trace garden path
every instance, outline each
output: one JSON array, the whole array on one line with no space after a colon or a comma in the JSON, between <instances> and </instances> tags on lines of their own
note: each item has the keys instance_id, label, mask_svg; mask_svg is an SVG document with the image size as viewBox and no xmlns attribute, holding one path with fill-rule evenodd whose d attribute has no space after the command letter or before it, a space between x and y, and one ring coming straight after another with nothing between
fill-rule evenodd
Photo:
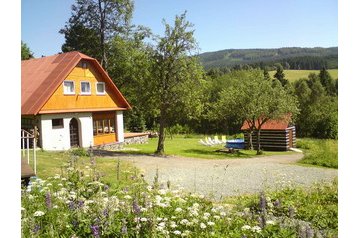
<instances>
[{"instance_id":1,"label":"garden path","mask_svg":"<svg viewBox=\"0 0 358 238\"><path fill-rule=\"evenodd\" d=\"M148 183L152 184L158 168L159 182L166 184L169 179L171 185L181 186L186 190L206 195L212 195L217 199L226 196L250 193L255 193L269 189L281 188L288 185L296 185L307 186L313 183L329 182L338 176L338 170L334 169L316 167L299 165L295 163L303 157L303 153L295 153L287 155L279 155L267 156L245 159L221 159L215 160L211 159L183 158L172 156L166 157L162 157L138 155L132 155L120 156L121 160L132 161L143 173Z\"/></svg>"}]
</instances>

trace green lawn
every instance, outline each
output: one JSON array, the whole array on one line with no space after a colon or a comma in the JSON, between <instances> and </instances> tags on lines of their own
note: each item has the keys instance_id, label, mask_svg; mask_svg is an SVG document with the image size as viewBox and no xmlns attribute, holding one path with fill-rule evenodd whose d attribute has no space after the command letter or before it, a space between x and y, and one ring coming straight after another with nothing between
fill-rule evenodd
<instances>
[{"instance_id":1,"label":"green lawn","mask_svg":"<svg viewBox=\"0 0 358 238\"><path fill-rule=\"evenodd\" d=\"M208 146L201 145L199 142L200 139L204 139L204 136L196 135L187 137L182 135L177 135L172 138L167 137L165 141L165 155L173 155L181 157L187 157L208 159L212 159L245 158L256 157L256 151L246 150L240 150L236 153L230 153L216 152L216 150L224 148L224 144L220 145ZM125 146L123 153L140 154L153 154L157 148L158 138L151 138L147 144L143 144L129 145ZM267 155L288 154L293 152L271 152L267 151L262 155Z\"/></svg>"},{"instance_id":2,"label":"green lawn","mask_svg":"<svg viewBox=\"0 0 358 238\"><path fill-rule=\"evenodd\" d=\"M56 174L62 175L71 158L70 152L57 152L37 151L37 176L43 179L53 176ZM96 156L95 161L96 169L102 177L102 181L112 184L118 183L117 178L117 167L118 159L114 158L97 158ZM120 161L119 165L120 167L119 174L120 184L123 185L128 184L131 175L134 175L138 173L138 171L132 164L128 162ZM78 168L83 169L90 164L90 157L82 156L77 158L77 164ZM33 161L31 156L30 162L31 166Z\"/></svg>"},{"instance_id":3,"label":"green lawn","mask_svg":"<svg viewBox=\"0 0 358 238\"><path fill-rule=\"evenodd\" d=\"M284 70L285 78L291 81L295 81L301 78L308 78L308 76L310 73L314 73L319 74L319 70ZM333 79L337 79L338 77L338 69L331 69L327 70ZM277 71L270 71L269 73L272 78L276 72Z\"/></svg>"},{"instance_id":4,"label":"green lawn","mask_svg":"<svg viewBox=\"0 0 358 238\"><path fill-rule=\"evenodd\" d=\"M297 139L297 147L303 150L305 154L304 158L298 163L313 165L332 168L338 168L338 140L326 139L327 140L319 139L315 139L306 138L302 139Z\"/></svg>"}]
</instances>

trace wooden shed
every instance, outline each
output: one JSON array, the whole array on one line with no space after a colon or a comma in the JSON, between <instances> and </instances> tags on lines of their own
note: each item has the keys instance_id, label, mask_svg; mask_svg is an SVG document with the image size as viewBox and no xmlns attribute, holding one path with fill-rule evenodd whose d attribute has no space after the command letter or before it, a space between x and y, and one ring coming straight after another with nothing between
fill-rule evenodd
<instances>
[{"instance_id":1,"label":"wooden shed","mask_svg":"<svg viewBox=\"0 0 358 238\"><path fill-rule=\"evenodd\" d=\"M268 121L262 126L260 136L261 149L268 151L287 151L291 148L296 147L296 139L295 126L290 124L289 118L279 120L272 120ZM248 132L249 126L246 121L240 130L244 131L245 147L248 148L249 146L249 134ZM254 149L257 149L257 133L258 132L254 131L252 136L252 140Z\"/></svg>"}]
</instances>

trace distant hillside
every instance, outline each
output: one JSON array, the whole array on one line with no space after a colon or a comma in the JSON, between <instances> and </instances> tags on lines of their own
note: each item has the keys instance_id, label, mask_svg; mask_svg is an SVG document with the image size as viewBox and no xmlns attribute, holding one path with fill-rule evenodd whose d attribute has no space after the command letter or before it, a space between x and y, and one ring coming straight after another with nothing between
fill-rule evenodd
<instances>
[{"instance_id":1,"label":"distant hillside","mask_svg":"<svg viewBox=\"0 0 358 238\"><path fill-rule=\"evenodd\" d=\"M288 48L268 49L229 49L213 52L207 52L199 55L200 60L206 69L217 67L232 67L241 65L267 66L271 66L277 63L285 64L291 69L304 69L308 70L319 69L323 66L332 69L338 68L338 47L323 48L319 47L311 48L289 47Z\"/></svg>"}]
</instances>

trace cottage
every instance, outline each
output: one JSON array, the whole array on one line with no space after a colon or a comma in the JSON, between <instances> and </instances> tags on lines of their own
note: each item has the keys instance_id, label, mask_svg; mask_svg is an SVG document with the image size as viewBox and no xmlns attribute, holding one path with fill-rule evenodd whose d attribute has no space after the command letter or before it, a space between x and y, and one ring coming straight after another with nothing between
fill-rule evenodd
<instances>
[{"instance_id":1,"label":"cottage","mask_svg":"<svg viewBox=\"0 0 358 238\"><path fill-rule=\"evenodd\" d=\"M21 85L22 89L21 108L21 123L22 129L29 130L37 126L39 133L39 146L46 150L66 150L72 147L87 147L124 141L123 110L130 109L130 105L112 81L108 74L95 59L76 51L41 58L22 61Z\"/></svg>"},{"instance_id":2,"label":"cottage","mask_svg":"<svg viewBox=\"0 0 358 238\"><path fill-rule=\"evenodd\" d=\"M286 151L291 148L295 147L296 141L295 130L295 126L290 124L290 118L286 117L285 119L279 120L269 120L262 126L260 136L260 141L261 149L269 151L269 150L274 151ZM248 148L249 146L249 132L248 134L249 126L246 120L241 129L244 133L245 147ZM255 150L257 147L257 134L255 131L252 136L253 144Z\"/></svg>"}]
</instances>

